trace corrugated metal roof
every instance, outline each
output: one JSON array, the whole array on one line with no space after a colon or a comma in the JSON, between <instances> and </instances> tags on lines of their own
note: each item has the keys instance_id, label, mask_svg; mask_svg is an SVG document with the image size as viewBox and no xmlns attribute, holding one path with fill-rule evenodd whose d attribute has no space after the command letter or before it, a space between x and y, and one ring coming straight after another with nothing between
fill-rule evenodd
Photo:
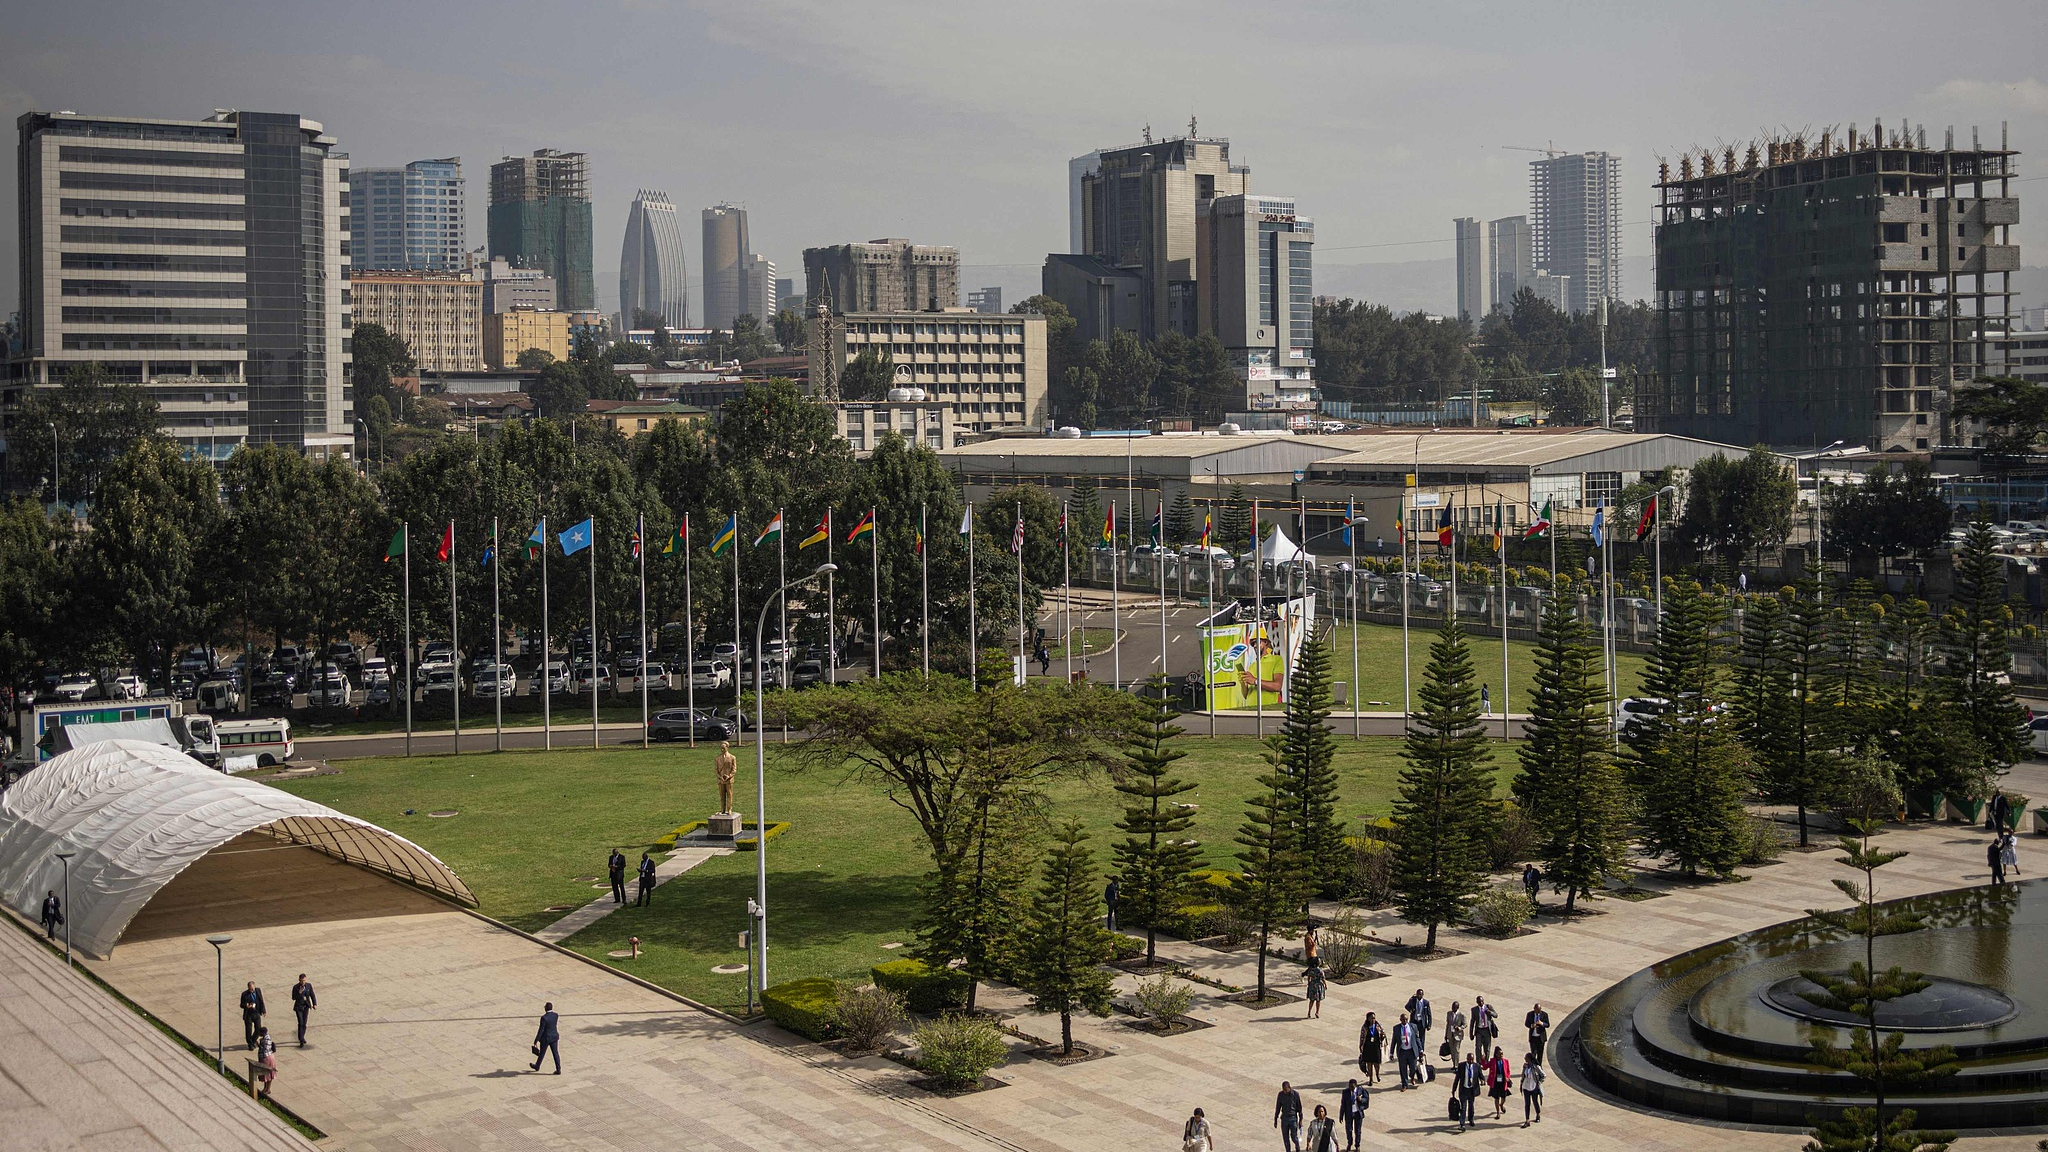
<instances>
[{"instance_id":1,"label":"corrugated metal roof","mask_svg":"<svg viewBox=\"0 0 2048 1152\"><path fill-rule=\"evenodd\" d=\"M1420 457L1421 467L1480 466L1513 470L1534 468L1558 471L1643 471L1675 466L1684 467L1717 453L1736 456L1746 453L1744 448L1666 434L1593 431L1565 435L1478 431L1383 434L1349 438L1353 451L1318 462L1316 472L1376 467L1408 469ZM1570 461L1571 468L1555 467Z\"/></svg>"},{"instance_id":2,"label":"corrugated metal roof","mask_svg":"<svg viewBox=\"0 0 2048 1152\"><path fill-rule=\"evenodd\" d=\"M1114 458L1132 457L1201 459L1215 454L1277 445L1299 447L1325 455L1340 452L1356 442L1356 437L1245 434L1236 436L1200 435L1103 436L1075 438L1021 437L998 439L942 450L939 456L965 464L978 463L993 458L1025 457Z\"/></svg>"}]
</instances>

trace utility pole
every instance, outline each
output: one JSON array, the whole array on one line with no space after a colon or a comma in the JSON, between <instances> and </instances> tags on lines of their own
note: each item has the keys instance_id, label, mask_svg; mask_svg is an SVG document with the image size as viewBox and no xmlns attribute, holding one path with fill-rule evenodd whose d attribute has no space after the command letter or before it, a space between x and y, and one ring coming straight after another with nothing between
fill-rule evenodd
<instances>
[{"instance_id":1,"label":"utility pole","mask_svg":"<svg viewBox=\"0 0 2048 1152\"><path fill-rule=\"evenodd\" d=\"M1608 299L1602 295L1598 305L1598 323L1600 346L1601 398L1602 410L1601 425L1603 429L1611 428L1611 414L1609 398L1609 385L1607 355Z\"/></svg>"}]
</instances>

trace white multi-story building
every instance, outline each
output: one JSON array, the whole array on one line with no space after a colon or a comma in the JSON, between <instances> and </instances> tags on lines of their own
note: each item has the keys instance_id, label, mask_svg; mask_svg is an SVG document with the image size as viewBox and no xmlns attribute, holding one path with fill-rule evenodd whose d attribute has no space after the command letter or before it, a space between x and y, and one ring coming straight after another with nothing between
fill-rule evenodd
<instances>
[{"instance_id":1,"label":"white multi-story building","mask_svg":"<svg viewBox=\"0 0 2048 1152\"><path fill-rule=\"evenodd\" d=\"M1596 309L1599 299L1621 299L1621 159L1603 151L1553 155L1531 163L1531 255L1534 266L1556 277L1568 277L1568 309L1581 314Z\"/></svg>"},{"instance_id":2,"label":"white multi-story building","mask_svg":"<svg viewBox=\"0 0 2048 1152\"><path fill-rule=\"evenodd\" d=\"M1247 194L1218 197L1201 208L1197 265L1203 270L1196 291L1201 332L1214 334L1227 351L1247 387L1246 404L1253 409L1302 406L1314 401L1313 220L1297 213L1293 198Z\"/></svg>"},{"instance_id":3,"label":"white multi-story building","mask_svg":"<svg viewBox=\"0 0 2048 1152\"><path fill-rule=\"evenodd\" d=\"M378 323L409 347L418 368L425 372L479 372L484 369L483 342L483 282L471 272L383 271L356 271L352 279L352 321L355 326Z\"/></svg>"},{"instance_id":4,"label":"white multi-story building","mask_svg":"<svg viewBox=\"0 0 2048 1152\"><path fill-rule=\"evenodd\" d=\"M555 311L558 304L557 282L542 269L515 266L500 258L494 258L480 266L483 274L483 308L486 313L497 313L521 309Z\"/></svg>"},{"instance_id":5,"label":"white multi-story building","mask_svg":"<svg viewBox=\"0 0 2048 1152\"><path fill-rule=\"evenodd\" d=\"M687 274L684 241L677 210L663 192L640 189L629 210L620 265L619 326L623 330L642 326L637 316L643 312L658 316L664 326L677 330L688 326Z\"/></svg>"},{"instance_id":6,"label":"white multi-story building","mask_svg":"<svg viewBox=\"0 0 2048 1152\"><path fill-rule=\"evenodd\" d=\"M779 308L777 270L775 263L760 254L754 254L748 262L746 275L743 282L745 293L740 312L754 315L764 329L769 328Z\"/></svg>"},{"instance_id":7,"label":"white multi-story building","mask_svg":"<svg viewBox=\"0 0 2048 1152\"><path fill-rule=\"evenodd\" d=\"M465 186L459 157L415 161L402 167L357 167L351 171L351 265L358 269L379 270L462 271L467 263L465 232Z\"/></svg>"},{"instance_id":8,"label":"white multi-story building","mask_svg":"<svg viewBox=\"0 0 2048 1152\"><path fill-rule=\"evenodd\" d=\"M1527 217L1517 216L1483 222L1473 218L1455 219L1458 314L1475 326L1496 310L1509 308L1516 293L1532 278Z\"/></svg>"},{"instance_id":9,"label":"white multi-story building","mask_svg":"<svg viewBox=\"0 0 2048 1152\"><path fill-rule=\"evenodd\" d=\"M846 364L866 350L880 355L890 363L894 388L923 390L913 406L926 411L942 405L952 410L952 420L942 423L943 429L966 433L1021 427L1043 427L1047 421L1047 356L1045 317L1036 314L982 315L958 307L937 312L921 311L846 314L831 317L827 352L812 348L808 367L811 390L823 398L857 405L863 398L840 396L838 386ZM855 446L872 447L872 436Z\"/></svg>"},{"instance_id":10,"label":"white multi-story building","mask_svg":"<svg viewBox=\"0 0 2048 1152\"><path fill-rule=\"evenodd\" d=\"M0 432L4 432L21 387L57 384L75 366L98 362L117 380L149 386L158 396L169 432L194 452L220 458L243 442L287 445L317 456L350 454L354 432L347 345L350 214L347 158L319 123L292 114L221 111L200 121L32 112L19 117L22 352L8 364Z\"/></svg>"}]
</instances>

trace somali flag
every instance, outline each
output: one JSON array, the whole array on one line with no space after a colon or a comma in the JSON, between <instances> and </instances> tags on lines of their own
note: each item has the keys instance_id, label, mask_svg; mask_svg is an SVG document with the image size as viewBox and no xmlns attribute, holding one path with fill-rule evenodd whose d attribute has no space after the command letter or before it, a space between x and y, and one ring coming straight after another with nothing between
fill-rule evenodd
<instances>
[{"instance_id":1,"label":"somali flag","mask_svg":"<svg viewBox=\"0 0 2048 1152\"><path fill-rule=\"evenodd\" d=\"M594 528L592 517L560 533L558 539L564 555L568 557L591 546Z\"/></svg>"}]
</instances>

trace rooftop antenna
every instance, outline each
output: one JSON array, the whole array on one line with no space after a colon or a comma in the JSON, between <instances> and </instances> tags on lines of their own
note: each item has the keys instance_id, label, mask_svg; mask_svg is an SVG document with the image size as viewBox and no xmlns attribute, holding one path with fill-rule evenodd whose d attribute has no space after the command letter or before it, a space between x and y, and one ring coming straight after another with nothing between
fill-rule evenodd
<instances>
[{"instance_id":1,"label":"rooftop antenna","mask_svg":"<svg viewBox=\"0 0 2048 1152\"><path fill-rule=\"evenodd\" d=\"M1148 122L1144 127L1143 132L1143 142L1147 144L1152 143L1152 131Z\"/></svg>"},{"instance_id":2,"label":"rooftop antenna","mask_svg":"<svg viewBox=\"0 0 2048 1152\"><path fill-rule=\"evenodd\" d=\"M1197 123L1195 115L1191 113L1188 125L1188 134L1191 140L1197 136Z\"/></svg>"}]
</instances>

